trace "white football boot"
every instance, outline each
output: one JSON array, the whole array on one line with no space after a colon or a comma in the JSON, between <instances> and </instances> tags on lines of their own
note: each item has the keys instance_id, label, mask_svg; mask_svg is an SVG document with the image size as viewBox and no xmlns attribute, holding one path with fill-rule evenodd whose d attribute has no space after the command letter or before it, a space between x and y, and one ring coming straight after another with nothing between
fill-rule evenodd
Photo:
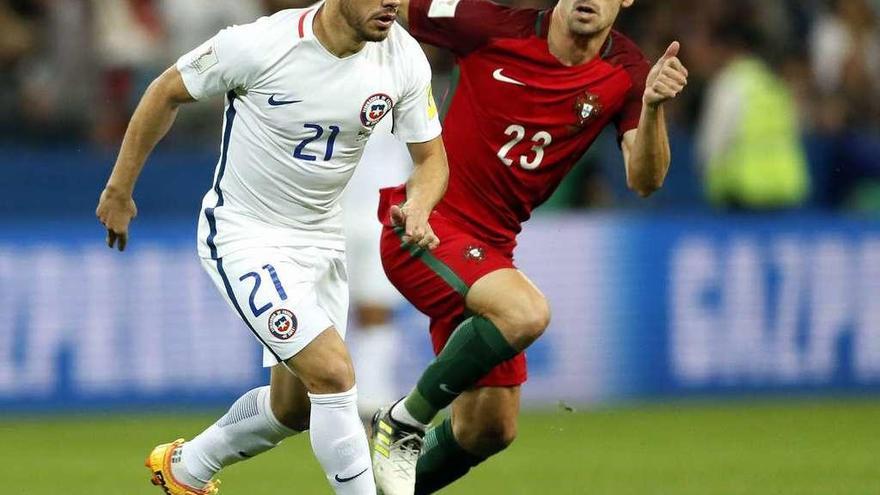
<instances>
[{"instance_id":1,"label":"white football boot","mask_svg":"<svg viewBox=\"0 0 880 495\"><path fill-rule=\"evenodd\" d=\"M374 415L372 423L372 459L374 475L379 495L414 495L416 475L416 467L423 445L424 431L400 423L391 418L390 411L393 406L389 406L381 409Z\"/></svg>"}]
</instances>

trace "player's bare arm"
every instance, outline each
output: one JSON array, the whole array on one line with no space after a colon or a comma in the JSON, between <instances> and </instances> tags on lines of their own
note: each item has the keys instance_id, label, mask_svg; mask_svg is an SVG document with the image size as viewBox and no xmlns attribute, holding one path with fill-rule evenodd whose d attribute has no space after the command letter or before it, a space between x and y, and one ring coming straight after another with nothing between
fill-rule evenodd
<instances>
[{"instance_id":1,"label":"player's bare arm","mask_svg":"<svg viewBox=\"0 0 880 495\"><path fill-rule=\"evenodd\" d=\"M100 197L96 213L100 221L107 229L107 245L112 248L116 245L121 252L126 248L129 223L138 214L132 195L136 181L149 155L156 145L166 134L175 120L180 104L194 101L188 92L176 67L171 67L155 80L146 91L132 117L122 143L121 148L109 180Z\"/></svg>"},{"instance_id":2,"label":"player's bare arm","mask_svg":"<svg viewBox=\"0 0 880 495\"><path fill-rule=\"evenodd\" d=\"M430 213L443 196L447 185L449 172L442 138L438 137L425 143L410 143L409 148L415 166L407 184L407 201L402 205L392 207L391 213L393 224L406 228L402 240L406 243L410 243L433 250L439 245L440 241L433 231L428 221Z\"/></svg>"},{"instance_id":3,"label":"player's bare arm","mask_svg":"<svg viewBox=\"0 0 880 495\"><path fill-rule=\"evenodd\" d=\"M664 54L649 72L643 97L643 107L638 128L624 134L622 143L628 186L642 197L647 197L661 187L668 172L671 156L663 108L664 103L678 96L687 84L688 71L677 57L681 46L676 40L669 46Z\"/></svg>"}]
</instances>

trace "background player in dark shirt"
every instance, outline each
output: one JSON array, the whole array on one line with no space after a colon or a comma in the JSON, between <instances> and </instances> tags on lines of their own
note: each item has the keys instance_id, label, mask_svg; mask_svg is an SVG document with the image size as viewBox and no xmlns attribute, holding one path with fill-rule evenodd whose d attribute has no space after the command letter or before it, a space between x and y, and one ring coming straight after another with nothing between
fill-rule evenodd
<instances>
[{"instance_id":1,"label":"background player in dark shirt","mask_svg":"<svg viewBox=\"0 0 880 495\"><path fill-rule=\"evenodd\" d=\"M674 41L653 68L631 40L611 28L621 9L635 0L562 0L551 10L515 9L480 0L403 0L400 11L416 39L452 50L456 57L461 76L445 121L443 136L450 164L449 186L430 221L442 244L430 253L407 246L398 207L406 202L405 187L383 190L379 215L385 225L381 247L384 267L391 281L411 303L431 318L431 335L437 359L427 368L410 396L376 415L374 439L374 465L378 488L390 494L415 493L432 493L462 476L472 467L507 447L515 437L521 385L528 377L524 351L547 328L551 314L545 297L513 264L516 235L535 207L543 203L606 126L615 125L624 157L628 186L644 197L661 187L671 160L662 104L678 95L687 83L687 71L678 59L679 43ZM423 432L438 411L452 404L452 417L428 432L423 455L418 456Z\"/></svg>"}]
</instances>

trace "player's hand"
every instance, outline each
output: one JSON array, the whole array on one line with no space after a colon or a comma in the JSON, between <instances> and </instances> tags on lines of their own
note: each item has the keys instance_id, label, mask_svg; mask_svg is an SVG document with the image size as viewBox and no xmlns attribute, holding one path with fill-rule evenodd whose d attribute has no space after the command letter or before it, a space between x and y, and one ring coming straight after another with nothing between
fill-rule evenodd
<instances>
[{"instance_id":1,"label":"player's hand","mask_svg":"<svg viewBox=\"0 0 880 495\"><path fill-rule=\"evenodd\" d=\"M121 192L111 186L107 186L101 194L96 212L98 219L107 229L107 236L106 240L108 247L113 248L115 244L119 251L124 251L127 243L128 228L131 221L137 214L137 209L134 201L130 194Z\"/></svg>"},{"instance_id":2,"label":"player's hand","mask_svg":"<svg viewBox=\"0 0 880 495\"><path fill-rule=\"evenodd\" d=\"M664 54L653 67L649 73L646 82L646 87L643 99L645 105L654 108L680 94L687 85L688 71L678 57L680 46L679 41L674 41L669 46Z\"/></svg>"},{"instance_id":3,"label":"player's hand","mask_svg":"<svg viewBox=\"0 0 880 495\"><path fill-rule=\"evenodd\" d=\"M407 203L400 205L393 205L390 212L393 225L404 228L404 233L401 238L405 245L415 244L420 247L432 250L439 246L440 242L438 237L434 233L428 221L430 211L415 207Z\"/></svg>"}]
</instances>

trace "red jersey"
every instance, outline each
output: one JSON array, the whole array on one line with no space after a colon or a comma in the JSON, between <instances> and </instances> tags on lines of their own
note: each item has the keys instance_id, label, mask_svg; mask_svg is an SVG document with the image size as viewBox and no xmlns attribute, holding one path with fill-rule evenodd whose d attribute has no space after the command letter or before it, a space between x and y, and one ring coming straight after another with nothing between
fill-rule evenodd
<instances>
[{"instance_id":1,"label":"red jersey","mask_svg":"<svg viewBox=\"0 0 880 495\"><path fill-rule=\"evenodd\" d=\"M619 137L638 126L646 77L651 66L636 45L623 35L613 30L597 58L575 67L566 67L549 52L547 37L552 11L505 7L485 0L410 0L409 31L419 41L449 49L456 55L460 77L444 122L443 136L450 167L449 188L436 210L503 251L511 255L523 222L529 219L532 210L548 199L564 177L608 124L615 123Z\"/></svg>"}]
</instances>

